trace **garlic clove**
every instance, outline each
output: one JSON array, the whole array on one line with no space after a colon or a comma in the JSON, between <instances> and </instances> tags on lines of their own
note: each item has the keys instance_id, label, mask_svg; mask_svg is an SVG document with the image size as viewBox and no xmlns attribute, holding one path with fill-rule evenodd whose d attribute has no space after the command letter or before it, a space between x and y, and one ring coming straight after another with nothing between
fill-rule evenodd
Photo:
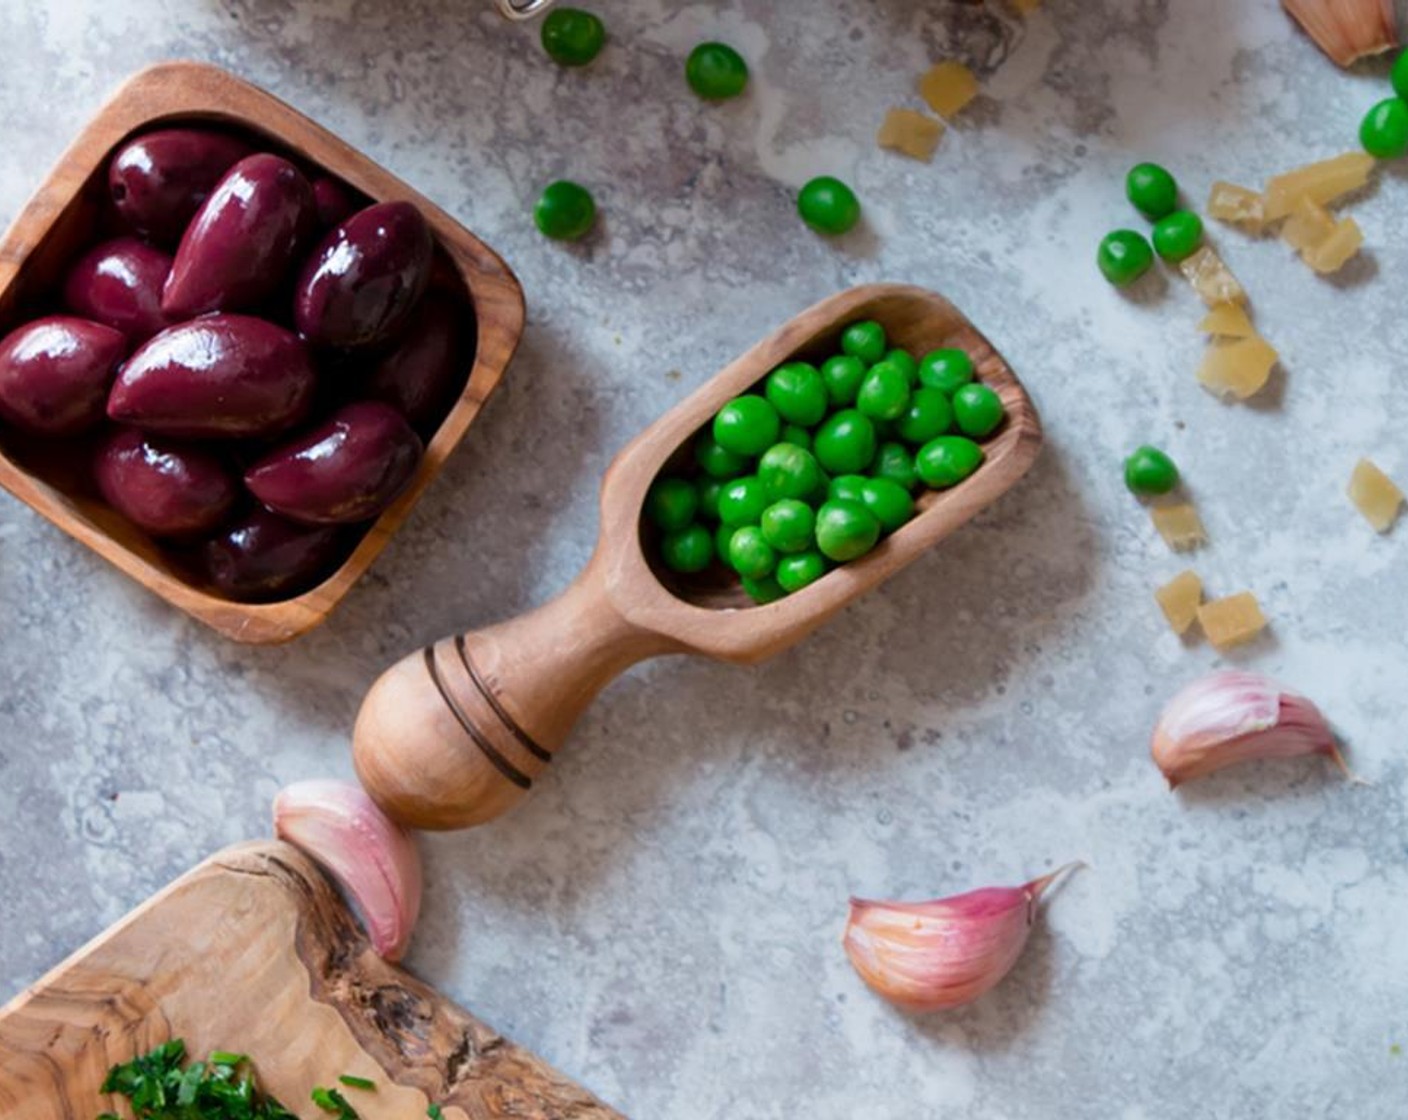
<instances>
[{"instance_id":1,"label":"garlic clove","mask_svg":"<svg viewBox=\"0 0 1408 1120\"><path fill-rule=\"evenodd\" d=\"M911 1010L925 1012L957 1007L975 1000L996 985L1013 967L1027 942L1041 896L1055 879L1079 864L1070 864L1020 887L980 889L952 897L920 903L887 902L852 899L843 944L850 961L864 982L883 998Z\"/></svg>"},{"instance_id":2,"label":"garlic clove","mask_svg":"<svg viewBox=\"0 0 1408 1120\"><path fill-rule=\"evenodd\" d=\"M1341 67L1348 67L1360 58L1384 52L1396 46L1398 39L1393 0L1282 0L1283 6L1328 57Z\"/></svg>"},{"instance_id":3,"label":"garlic clove","mask_svg":"<svg viewBox=\"0 0 1408 1120\"><path fill-rule=\"evenodd\" d=\"M1286 758L1317 754L1327 755L1344 773L1349 773L1327 722L1313 702L1261 674L1240 670L1222 670L1196 680L1175 695L1165 707L1154 730L1151 754L1172 788L1239 762L1269 758Z\"/></svg>"},{"instance_id":4,"label":"garlic clove","mask_svg":"<svg viewBox=\"0 0 1408 1120\"><path fill-rule=\"evenodd\" d=\"M274 799L273 812L275 835L306 852L331 875L358 909L375 951L386 960L399 960L405 952L421 906L422 872L418 851L410 835L389 819L359 785L335 780L314 780L295 783L282 790Z\"/></svg>"}]
</instances>

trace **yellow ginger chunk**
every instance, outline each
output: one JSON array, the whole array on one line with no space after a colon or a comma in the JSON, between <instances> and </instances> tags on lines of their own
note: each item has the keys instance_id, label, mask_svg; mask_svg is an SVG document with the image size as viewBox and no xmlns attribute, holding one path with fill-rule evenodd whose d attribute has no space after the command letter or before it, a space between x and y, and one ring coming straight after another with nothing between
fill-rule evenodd
<instances>
[{"instance_id":1,"label":"yellow ginger chunk","mask_svg":"<svg viewBox=\"0 0 1408 1120\"><path fill-rule=\"evenodd\" d=\"M1193 570L1185 570L1155 591L1155 598L1173 630L1180 635L1185 633L1196 619L1203 592L1201 580Z\"/></svg>"},{"instance_id":2,"label":"yellow ginger chunk","mask_svg":"<svg viewBox=\"0 0 1408 1120\"><path fill-rule=\"evenodd\" d=\"M1357 254L1363 242L1363 233L1353 218L1346 217L1336 222L1332 231L1326 238L1313 248L1302 252L1302 256L1316 273L1325 274L1336 272Z\"/></svg>"},{"instance_id":3,"label":"yellow ginger chunk","mask_svg":"<svg viewBox=\"0 0 1408 1120\"><path fill-rule=\"evenodd\" d=\"M1197 609L1197 618L1209 641L1220 651L1250 641L1265 629L1267 622L1254 595L1249 592L1243 592L1205 603Z\"/></svg>"},{"instance_id":4,"label":"yellow ginger chunk","mask_svg":"<svg viewBox=\"0 0 1408 1120\"><path fill-rule=\"evenodd\" d=\"M1319 204L1324 205L1364 186L1376 160L1366 152L1351 152L1331 159L1307 165L1275 177L1268 182L1263 196L1265 221L1277 221L1290 215L1298 198L1307 197Z\"/></svg>"},{"instance_id":5,"label":"yellow ginger chunk","mask_svg":"<svg viewBox=\"0 0 1408 1120\"><path fill-rule=\"evenodd\" d=\"M1251 233L1261 233L1265 223L1264 203L1261 195L1247 188L1223 181L1213 183L1207 206L1209 215L1225 223L1233 225Z\"/></svg>"},{"instance_id":6,"label":"yellow ginger chunk","mask_svg":"<svg viewBox=\"0 0 1408 1120\"><path fill-rule=\"evenodd\" d=\"M1244 338L1214 341L1210 346L1197 375L1201 384L1216 395L1243 400L1249 398L1265 386L1279 357L1275 349L1257 334Z\"/></svg>"},{"instance_id":7,"label":"yellow ginger chunk","mask_svg":"<svg viewBox=\"0 0 1408 1120\"><path fill-rule=\"evenodd\" d=\"M952 118L976 97L979 91L978 81L973 73L964 64L954 61L944 61L936 64L918 79L918 91L935 113L947 120Z\"/></svg>"},{"instance_id":8,"label":"yellow ginger chunk","mask_svg":"<svg viewBox=\"0 0 1408 1120\"><path fill-rule=\"evenodd\" d=\"M1206 531L1194 506L1187 502L1172 505L1156 506L1151 509L1151 516L1156 529L1172 550L1179 552L1191 550L1207 542Z\"/></svg>"},{"instance_id":9,"label":"yellow ginger chunk","mask_svg":"<svg viewBox=\"0 0 1408 1120\"><path fill-rule=\"evenodd\" d=\"M1199 325L1199 329L1205 333L1220 337L1233 338L1243 338L1255 336L1256 332L1244 308L1234 303L1223 303L1216 306L1206 315Z\"/></svg>"},{"instance_id":10,"label":"yellow ginger chunk","mask_svg":"<svg viewBox=\"0 0 1408 1120\"><path fill-rule=\"evenodd\" d=\"M1404 500L1404 492L1369 459L1361 459L1356 465L1352 474L1348 489L1350 499L1375 530L1382 534L1391 528L1399 513Z\"/></svg>"},{"instance_id":11,"label":"yellow ginger chunk","mask_svg":"<svg viewBox=\"0 0 1408 1120\"><path fill-rule=\"evenodd\" d=\"M1204 246L1179 263L1179 269L1208 306L1213 307L1223 303L1245 304L1246 292L1212 247Z\"/></svg>"},{"instance_id":12,"label":"yellow ginger chunk","mask_svg":"<svg viewBox=\"0 0 1408 1120\"><path fill-rule=\"evenodd\" d=\"M905 108L891 108L887 113L877 135L877 142L880 147L890 149L922 162L930 162L945 130L944 123L919 111Z\"/></svg>"},{"instance_id":13,"label":"yellow ginger chunk","mask_svg":"<svg viewBox=\"0 0 1408 1120\"><path fill-rule=\"evenodd\" d=\"M1335 218L1322 206L1308 197L1303 196L1296 201L1289 216L1282 226L1281 233L1282 239L1303 255L1329 238L1335 229Z\"/></svg>"}]
</instances>

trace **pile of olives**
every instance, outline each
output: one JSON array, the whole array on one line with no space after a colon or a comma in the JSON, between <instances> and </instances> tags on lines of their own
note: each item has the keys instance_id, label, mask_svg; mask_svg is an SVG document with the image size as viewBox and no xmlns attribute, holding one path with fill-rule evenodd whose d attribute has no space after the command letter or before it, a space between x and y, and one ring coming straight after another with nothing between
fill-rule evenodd
<instances>
[{"instance_id":1,"label":"pile of olives","mask_svg":"<svg viewBox=\"0 0 1408 1120\"><path fill-rule=\"evenodd\" d=\"M202 127L166 127L131 139L110 157L100 239L71 262L40 316L13 329L0 342L0 435L18 441L70 441L74 454L90 458L93 486L108 504L165 548L178 571L230 598L251 601L285 598L318 582L348 554L365 528L408 486L431 435L464 385L475 329L467 294L452 269L437 266L437 249L425 217L406 201L372 204L345 183L239 135Z\"/></svg>"}]
</instances>

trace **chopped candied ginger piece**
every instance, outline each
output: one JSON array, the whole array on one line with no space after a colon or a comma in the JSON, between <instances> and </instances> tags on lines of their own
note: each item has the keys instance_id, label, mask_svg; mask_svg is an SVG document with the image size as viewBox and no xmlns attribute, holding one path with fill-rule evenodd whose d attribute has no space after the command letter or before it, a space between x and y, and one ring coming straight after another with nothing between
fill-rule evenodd
<instances>
[{"instance_id":1,"label":"chopped candied ginger piece","mask_svg":"<svg viewBox=\"0 0 1408 1120\"><path fill-rule=\"evenodd\" d=\"M1347 217L1336 222L1332 231L1323 241L1311 249L1302 252L1302 256L1314 271L1320 274L1327 274L1339 271L1359 250L1363 242L1363 233L1353 218Z\"/></svg>"},{"instance_id":2,"label":"chopped candied ginger piece","mask_svg":"<svg viewBox=\"0 0 1408 1120\"><path fill-rule=\"evenodd\" d=\"M1324 205L1365 186L1376 160L1366 152L1351 152L1331 159L1307 165L1275 177L1268 182L1263 196L1265 221L1277 221L1290 215L1298 199L1306 197L1319 204Z\"/></svg>"},{"instance_id":3,"label":"chopped candied ginger piece","mask_svg":"<svg viewBox=\"0 0 1408 1120\"><path fill-rule=\"evenodd\" d=\"M1247 188L1223 181L1213 183L1207 206L1208 214L1218 220L1238 227L1250 233L1260 233L1266 222L1262 195Z\"/></svg>"},{"instance_id":4,"label":"chopped candied ginger piece","mask_svg":"<svg viewBox=\"0 0 1408 1120\"><path fill-rule=\"evenodd\" d=\"M1201 384L1216 395L1243 400L1249 398L1265 386L1279 357L1275 349L1257 334L1244 338L1214 341L1210 346L1197 375Z\"/></svg>"},{"instance_id":5,"label":"chopped candied ginger piece","mask_svg":"<svg viewBox=\"0 0 1408 1120\"><path fill-rule=\"evenodd\" d=\"M890 149L922 162L930 162L945 130L944 123L919 111L905 108L891 108L887 113L877 135L877 142L880 147Z\"/></svg>"},{"instance_id":6,"label":"chopped candied ginger piece","mask_svg":"<svg viewBox=\"0 0 1408 1120\"><path fill-rule=\"evenodd\" d=\"M1230 270L1211 247L1204 246L1179 263L1179 269L1195 290L1210 308L1223 303L1245 304L1246 300L1245 291Z\"/></svg>"},{"instance_id":7,"label":"chopped candied ginger piece","mask_svg":"<svg viewBox=\"0 0 1408 1120\"><path fill-rule=\"evenodd\" d=\"M978 81L972 71L960 62L945 61L935 64L918 79L918 91L934 112L947 120L952 118L974 99L979 91Z\"/></svg>"},{"instance_id":8,"label":"chopped candied ginger piece","mask_svg":"<svg viewBox=\"0 0 1408 1120\"><path fill-rule=\"evenodd\" d=\"M1156 529L1172 550L1180 552L1194 549L1207 542L1206 532L1195 507L1190 502L1170 505L1156 506L1151 509L1151 516Z\"/></svg>"},{"instance_id":9,"label":"chopped candied ginger piece","mask_svg":"<svg viewBox=\"0 0 1408 1120\"><path fill-rule=\"evenodd\" d=\"M1222 650L1251 641L1265 629L1267 622L1254 595L1248 591L1211 601L1200 606L1197 611L1198 621L1209 640L1217 649Z\"/></svg>"},{"instance_id":10,"label":"chopped candied ginger piece","mask_svg":"<svg viewBox=\"0 0 1408 1120\"><path fill-rule=\"evenodd\" d=\"M1186 570L1155 591L1155 598L1174 632L1183 636L1196 619L1203 592L1201 580L1193 570Z\"/></svg>"},{"instance_id":11,"label":"chopped candied ginger piece","mask_svg":"<svg viewBox=\"0 0 1408 1120\"><path fill-rule=\"evenodd\" d=\"M1282 226L1281 236L1284 241L1303 255L1326 240L1335 230L1335 219L1324 207L1307 196L1302 196L1295 203L1289 216Z\"/></svg>"},{"instance_id":12,"label":"chopped candied ginger piece","mask_svg":"<svg viewBox=\"0 0 1408 1120\"><path fill-rule=\"evenodd\" d=\"M1361 459L1355 466L1348 488L1349 498L1377 532L1384 533L1391 528L1399 513L1404 500L1403 491L1369 459Z\"/></svg>"},{"instance_id":13,"label":"chopped candied ginger piece","mask_svg":"<svg viewBox=\"0 0 1408 1120\"><path fill-rule=\"evenodd\" d=\"M1201 331L1218 337L1243 338L1255 336L1256 332L1245 309L1233 302L1215 305L1198 326Z\"/></svg>"}]
</instances>

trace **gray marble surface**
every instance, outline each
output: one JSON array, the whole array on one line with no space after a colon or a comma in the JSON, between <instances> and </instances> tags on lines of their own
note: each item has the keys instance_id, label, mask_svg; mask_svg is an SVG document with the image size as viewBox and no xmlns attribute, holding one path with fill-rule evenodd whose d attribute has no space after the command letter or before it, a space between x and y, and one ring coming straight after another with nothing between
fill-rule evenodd
<instances>
[{"instance_id":1,"label":"gray marble surface","mask_svg":"<svg viewBox=\"0 0 1408 1120\"><path fill-rule=\"evenodd\" d=\"M994 338L1029 384L1047 420L1050 446L1033 477L995 509L795 650L751 671L674 658L634 670L603 696L529 804L490 828L427 840L429 891L410 966L635 1117L1384 1117L1401 1115L1408 1057L1408 844L1405 840L1405 532L1377 538L1342 496L1353 461L1367 453L1408 483L1401 276L1408 261L1408 186L1396 168L1353 207L1369 246L1339 280L1317 280L1281 245L1214 230L1285 362L1274 388L1252 406L1224 407L1196 385L1201 307L1177 277L1125 298L1102 284L1089 260L1101 233L1139 220L1121 199L1121 173L1138 158L1162 159L1201 202L1214 178L1248 181L1353 146L1360 112L1384 93L1383 66L1336 72L1267 0L1055 0L1025 23L1004 10L911 0L600 2L613 41L591 70L561 72L483 0L10 0L0 5L0 215L12 216L102 97L141 63L175 56L213 60L277 92L422 189L497 247L521 274L531 310L520 358L461 450L384 556L326 627L284 649L241 649L171 611L8 497L0 501L0 992L16 990L197 859L226 843L267 833L270 797L285 781L350 771L347 739L361 693L383 666L428 639L528 608L559 590L589 555L599 474L627 438L752 341L817 298L862 280L901 279L944 290ZM1330 712L1368 786L1348 786L1315 762L1247 767L1170 796L1146 755L1151 722L1176 685L1225 660L1168 632L1149 592L1185 564L1166 550L1119 481L1122 454L1150 439L1182 462L1213 539L1195 564L1215 593L1254 589L1273 621L1269 636L1233 660L1284 676ZM1009 981L967 1010L917 1019L896 1013L860 985L838 945L849 893L921 898L1025 878L1073 858L1092 865L1059 892ZM985 90L927 167L876 151L872 132L929 61L954 55L976 65ZM562 174L591 185L605 215L599 235L575 251L541 241L526 216L538 188ZM794 187L822 171L850 179L866 202L866 228L833 243L810 235L792 214ZM737 43L755 72L747 98L709 108L683 88L680 59L703 36Z\"/></svg>"}]
</instances>

